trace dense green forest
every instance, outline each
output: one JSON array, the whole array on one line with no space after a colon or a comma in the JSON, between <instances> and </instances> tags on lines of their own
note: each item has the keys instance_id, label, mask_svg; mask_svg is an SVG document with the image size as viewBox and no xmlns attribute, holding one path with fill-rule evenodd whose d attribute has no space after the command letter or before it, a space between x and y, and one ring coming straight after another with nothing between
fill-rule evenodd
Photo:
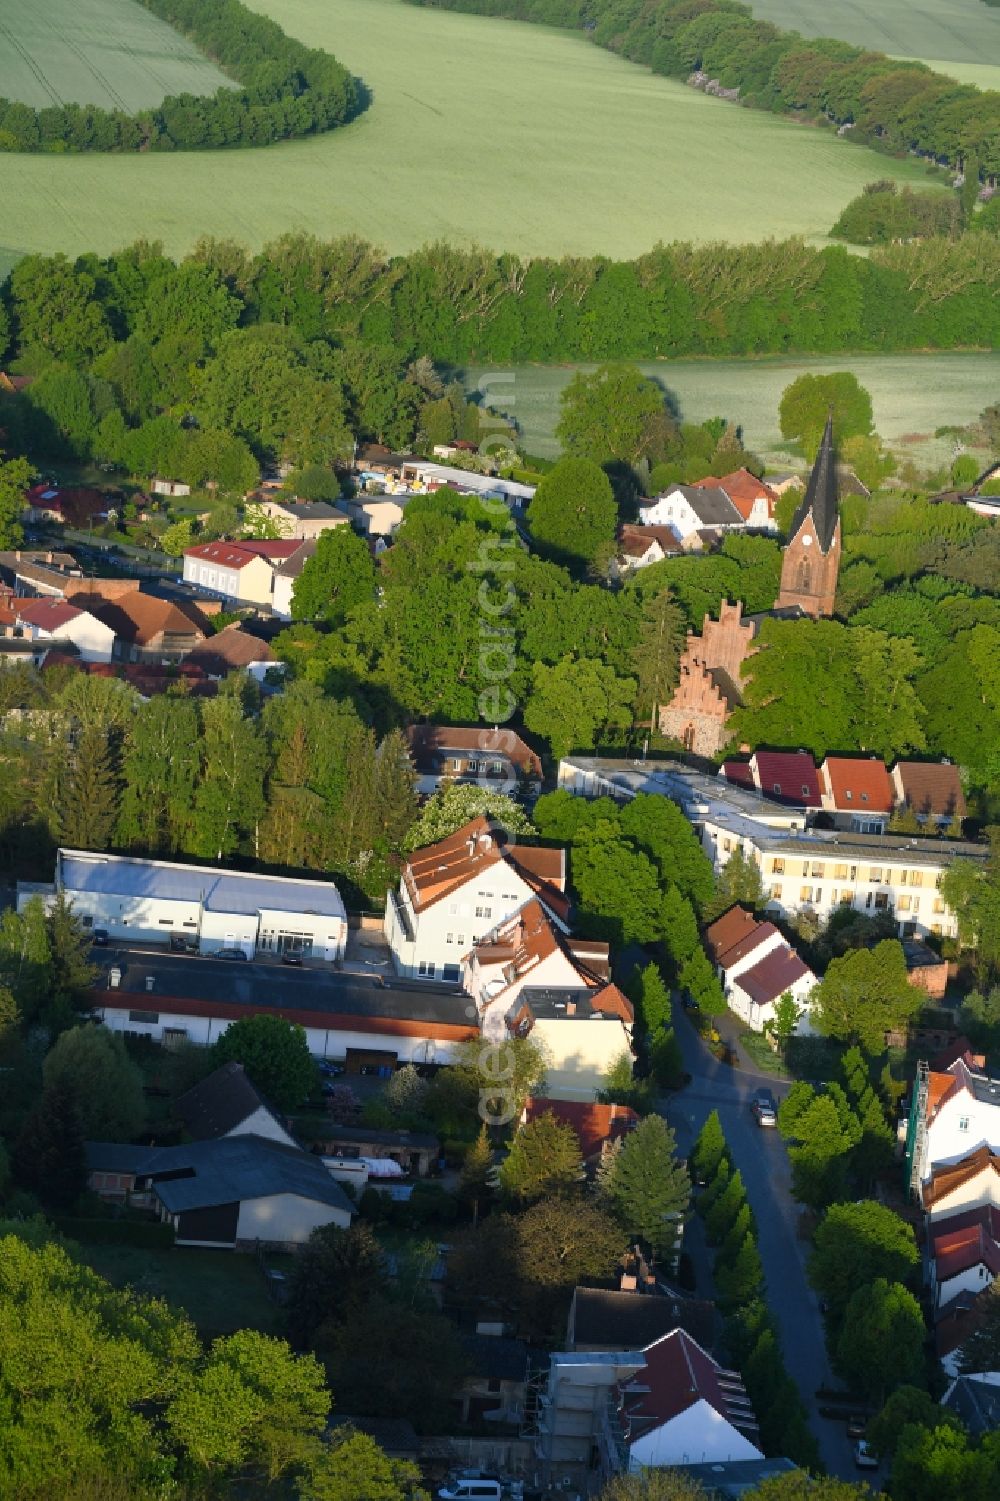
<instances>
[{"instance_id":1,"label":"dense green forest","mask_svg":"<svg viewBox=\"0 0 1000 1501\"><path fill-rule=\"evenodd\" d=\"M177 95L166 98L158 107L134 114L68 102L39 109L0 97L0 152L179 150L241 146L257 147L334 128L352 118L365 101L364 89L333 56L319 49L312 49L286 35L276 23L247 8L238 0L139 0L140 4L189 38L241 86L237 88L222 87L212 96Z\"/></svg>"},{"instance_id":2,"label":"dense green forest","mask_svg":"<svg viewBox=\"0 0 1000 1501\"><path fill-rule=\"evenodd\" d=\"M661 245L631 263L578 257L532 259L437 244L394 258L352 237L325 243L303 235L288 235L255 254L229 242L204 242L178 265L147 243L104 257L27 256L16 266L0 297L0 358L28 357L37 349L78 364L126 340L170 338L178 353L185 343L193 359L230 329L248 340L256 329L280 326L287 341L307 348L360 346L392 352L397 361L425 355L442 364L589 361L732 354L979 347L1000 345L1000 236L971 232L954 241L940 238L877 247L864 259L835 246L817 250L798 240L750 245ZM155 377L147 369L137 377L141 384Z\"/></svg>"},{"instance_id":3,"label":"dense green forest","mask_svg":"<svg viewBox=\"0 0 1000 1501\"><path fill-rule=\"evenodd\" d=\"M750 8L736 0L409 0L413 3L586 30L592 41L667 76L684 79L699 71L728 89L739 89L741 103L781 113L823 119L852 132L852 138L894 153L915 152L937 162L973 167L991 177L1000 173L1000 93L960 84L919 62L904 61L829 38L807 39L754 17Z\"/></svg>"}]
</instances>

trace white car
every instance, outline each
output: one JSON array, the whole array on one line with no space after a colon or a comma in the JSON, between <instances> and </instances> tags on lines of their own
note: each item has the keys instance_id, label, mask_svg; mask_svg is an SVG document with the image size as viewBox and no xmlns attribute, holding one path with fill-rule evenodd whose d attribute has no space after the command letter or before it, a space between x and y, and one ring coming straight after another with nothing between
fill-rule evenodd
<instances>
[{"instance_id":1,"label":"white car","mask_svg":"<svg viewBox=\"0 0 1000 1501\"><path fill-rule=\"evenodd\" d=\"M863 1469L878 1469L880 1461L878 1457L866 1440L860 1438L855 1445L854 1452L854 1458L856 1466Z\"/></svg>"}]
</instances>

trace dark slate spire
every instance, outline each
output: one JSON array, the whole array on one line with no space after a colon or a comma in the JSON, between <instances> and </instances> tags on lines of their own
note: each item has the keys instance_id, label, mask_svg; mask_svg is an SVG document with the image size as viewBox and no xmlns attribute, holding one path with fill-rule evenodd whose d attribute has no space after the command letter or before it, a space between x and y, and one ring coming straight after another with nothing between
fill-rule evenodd
<instances>
[{"instance_id":1,"label":"dark slate spire","mask_svg":"<svg viewBox=\"0 0 1000 1501\"><path fill-rule=\"evenodd\" d=\"M834 536L838 520L838 479L833 437L832 411L828 417L823 436L808 483L805 496L793 517L790 536L795 536L811 511L819 545L824 555L828 552Z\"/></svg>"}]
</instances>

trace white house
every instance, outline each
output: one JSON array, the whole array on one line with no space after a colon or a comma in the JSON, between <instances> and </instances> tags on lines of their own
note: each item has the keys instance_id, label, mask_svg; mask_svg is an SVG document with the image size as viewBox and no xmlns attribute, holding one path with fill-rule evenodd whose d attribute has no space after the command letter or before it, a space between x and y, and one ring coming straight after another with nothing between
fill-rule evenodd
<instances>
[{"instance_id":1,"label":"white house","mask_svg":"<svg viewBox=\"0 0 1000 1501\"><path fill-rule=\"evenodd\" d=\"M260 510L270 519L275 521L283 537L301 540L314 540L324 532L350 524L350 519L343 510L324 502L306 502L282 498L270 497L259 502Z\"/></svg>"},{"instance_id":2,"label":"white house","mask_svg":"<svg viewBox=\"0 0 1000 1501\"><path fill-rule=\"evenodd\" d=\"M630 1473L685 1464L759 1459L763 1456L756 1442L759 1435L754 1413L738 1373L722 1367L686 1332L679 1328L644 1349L644 1366L619 1388L617 1419Z\"/></svg>"},{"instance_id":3,"label":"white house","mask_svg":"<svg viewBox=\"0 0 1000 1501\"><path fill-rule=\"evenodd\" d=\"M88 611L57 598L18 599L13 606L16 616L15 629L20 629L25 638L34 642L48 642L55 646L68 644L76 648L82 661L86 662L107 663L111 662L115 641L114 630Z\"/></svg>"},{"instance_id":4,"label":"white house","mask_svg":"<svg viewBox=\"0 0 1000 1501\"><path fill-rule=\"evenodd\" d=\"M404 868L398 889L387 893L384 928L397 974L458 982L465 957L480 938L537 896L556 925L566 932L568 923L565 851L506 843L485 817L479 817L434 845L413 852Z\"/></svg>"},{"instance_id":5,"label":"white house","mask_svg":"<svg viewBox=\"0 0 1000 1501\"><path fill-rule=\"evenodd\" d=\"M803 1011L794 1029L798 1036L810 1035L813 1030L808 1015L809 1002L817 981L814 975L771 922L760 922L742 907L734 906L706 929L704 936L705 945L717 968L729 1006L751 1029L760 1032L773 1020L775 1003L787 992Z\"/></svg>"},{"instance_id":6,"label":"white house","mask_svg":"<svg viewBox=\"0 0 1000 1501\"><path fill-rule=\"evenodd\" d=\"M703 530L742 530L746 524L740 512L723 490L678 484L671 487L649 505L640 507L639 514L642 525L668 526L681 542Z\"/></svg>"},{"instance_id":7,"label":"white house","mask_svg":"<svg viewBox=\"0 0 1000 1501\"><path fill-rule=\"evenodd\" d=\"M86 1148L90 1187L103 1197L152 1208L162 1222L174 1227L176 1245L221 1249L253 1250L259 1245L294 1250L307 1242L314 1229L328 1225L349 1229L355 1210L350 1200L318 1157L299 1148L249 1133L167 1147L140 1147L118 1143L88 1142Z\"/></svg>"},{"instance_id":8,"label":"white house","mask_svg":"<svg viewBox=\"0 0 1000 1501\"><path fill-rule=\"evenodd\" d=\"M422 797L431 795L444 783L471 783L516 795L521 788L536 795L540 792L543 778L541 759L514 730L485 726L447 726L417 723L406 731L410 756L417 778L415 791Z\"/></svg>"},{"instance_id":9,"label":"white house","mask_svg":"<svg viewBox=\"0 0 1000 1501\"><path fill-rule=\"evenodd\" d=\"M508 1015L526 985L549 989L602 990L611 976L608 945L585 940L576 940L562 932L547 916L539 899L531 898L522 909L484 935L464 958L462 981L466 991L475 1001L484 1035L496 1042L506 1035Z\"/></svg>"},{"instance_id":10,"label":"white house","mask_svg":"<svg viewBox=\"0 0 1000 1501\"><path fill-rule=\"evenodd\" d=\"M579 981L569 986L521 985L516 999L507 1010L506 1025L511 1036L530 1037L540 1045L546 1057L546 1091L554 1099L592 1100L604 1084L608 1070L623 1054L631 1055L634 1014L631 1003L616 985L610 982L598 987L584 986Z\"/></svg>"},{"instance_id":11,"label":"white house","mask_svg":"<svg viewBox=\"0 0 1000 1501\"><path fill-rule=\"evenodd\" d=\"M953 1218L972 1210L989 1207L1000 1210L1000 1156L986 1147L980 1147L958 1162L933 1169L927 1179L920 1184L921 1203L930 1223L948 1222Z\"/></svg>"},{"instance_id":12,"label":"white house","mask_svg":"<svg viewBox=\"0 0 1000 1501\"><path fill-rule=\"evenodd\" d=\"M161 861L61 849L57 853L53 892L63 891L86 927L105 930L112 939L167 945L175 934L187 938L203 953L238 950L247 955L290 952L331 961L343 956L347 935L346 911L337 887L330 881L290 879ZM19 890L19 907L38 888Z\"/></svg>"},{"instance_id":13,"label":"white house","mask_svg":"<svg viewBox=\"0 0 1000 1501\"><path fill-rule=\"evenodd\" d=\"M1000 1212L991 1206L983 1206L953 1217L945 1221L932 1224L928 1252L929 1281L935 1310L940 1310L962 1294L976 1295L990 1285L1000 1273Z\"/></svg>"},{"instance_id":14,"label":"white house","mask_svg":"<svg viewBox=\"0 0 1000 1501\"><path fill-rule=\"evenodd\" d=\"M277 540L228 542L221 541L198 544L185 550L183 566L183 580L204 594L235 604L271 605L274 592L274 575L276 567L296 553L302 545L301 539L286 538Z\"/></svg>"},{"instance_id":15,"label":"white house","mask_svg":"<svg viewBox=\"0 0 1000 1501\"><path fill-rule=\"evenodd\" d=\"M1000 1154L1000 1080L990 1078L982 1069L982 1060L967 1053L952 1062L945 1071L929 1071L925 1119L923 1126L919 1165L921 1181L926 1181L936 1169L961 1163L982 1148L993 1154Z\"/></svg>"}]
</instances>

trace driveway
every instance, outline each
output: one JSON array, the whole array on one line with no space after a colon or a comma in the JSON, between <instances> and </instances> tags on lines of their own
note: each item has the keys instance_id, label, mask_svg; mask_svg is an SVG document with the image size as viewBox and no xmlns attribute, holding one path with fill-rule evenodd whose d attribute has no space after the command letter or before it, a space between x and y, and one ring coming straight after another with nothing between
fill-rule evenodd
<instances>
[{"instance_id":1,"label":"driveway","mask_svg":"<svg viewBox=\"0 0 1000 1501\"><path fill-rule=\"evenodd\" d=\"M790 1087L786 1082L719 1063L705 1047L682 1008L674 1002L674 1028L691 1083L666 1103L664 1113L674 1128L681 1153L687 1153L711 1109L717 1109L735 1167L739 1169L758 1225L759 1248L765 1273L767 1300L779 1328L786 1367L799 1390L828 1473L856 1481L859 1477L844 1424L819 1417L816 1390L821 1386L842 1385L833 1378L827 1361L822 1320L816 1296L805 1278L806 1246L796 1235L800 1207L791 1195L790 1166L785 1146L777 1130L759 1129L749 1109L754 1090L766 1085L780 1102Z\"/></svg>"}]
</instances>

